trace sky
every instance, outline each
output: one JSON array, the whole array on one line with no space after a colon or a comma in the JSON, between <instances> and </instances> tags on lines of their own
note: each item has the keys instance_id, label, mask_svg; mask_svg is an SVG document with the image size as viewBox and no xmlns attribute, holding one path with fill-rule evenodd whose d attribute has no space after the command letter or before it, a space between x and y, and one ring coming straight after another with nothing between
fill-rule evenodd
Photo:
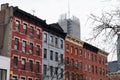
<instances>
[{"instance_id":1,"label":"sky","mask_svg":"<svg viewBox=\"0 0 120 80\"><path fill-rule=\"evenodd\" d=\"M109 9L114 7L115 5L119 5L120 0L68 0L70 1L66 0L0 0L0 4L7 3L9 3L10 6L19 6L17 7L23 10L40 18L41 19L46 20L46 21L48 24L57 22L60 17L60 15L67 13L68 15L68 9L70 12L70 17L72 17L72 15L73 15L79 18L80 22L81 34L81 38L84 42L87 39L91 32L91 26L87 25L88 19L90 14L92 13L96 15L100 15L104 10L109 10ZM110 61L113 54L110 54L108 57L108 61ZM114 58L111 60L116 60L116 56L114 54ZM100 48L105 49L103 48L107 46L105 46L104 46ZM69 4L69 9L68 6L68 2Z\"/></svg>"}]
</instances>

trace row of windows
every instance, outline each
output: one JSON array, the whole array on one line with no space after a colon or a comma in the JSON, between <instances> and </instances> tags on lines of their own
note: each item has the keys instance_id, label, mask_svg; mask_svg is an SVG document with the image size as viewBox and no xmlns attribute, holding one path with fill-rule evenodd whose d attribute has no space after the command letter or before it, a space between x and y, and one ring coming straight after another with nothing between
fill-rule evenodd
<instances>
[{"instance_id":1,"label":"row of windows","mask_svg":"<svg viewBox=\"0 0 120 80\"><path fill-rule=\"evenodd\" d=\"M26 35L29 33L27 32L28 30L27 31L28 25L25 23L23 23L23 32L22 33ZM30 37L34 37L35 33L34 27L32 26L30 26L30 34L29 32ZM19 32L20 32L20 21L18 20L16 20L16 25L15 23L16 27L16 31ZM40 39L40 29L37 29L36 32L36 38L39 39Z\"/></svg>"},{"instance_id":2,"label":"row of windows","mask_svg":"<svg viewBox=\"0 0 120 80\"><path fill-rule=\"evenodd\" d=\"M12 76L12 80L34 80L33 78L29 78L27 79L24 77L20 77L20 79L17 78L19 77L15 76ZM41 79L34 79L36 80L40 80Z\"/></svg>"},{"instance_id":3,"label":"row of windows","mask_svg":"<svg viewBox=\"0 0 120 80\"><path fill-rule=\"evenodd\" d=\"M97 61L101 64L102 63L103 64L107 63L107 59L104 58L99 56L98 58L98 56L91 53L84 52L84 54L83 54L82 49L74 48L74 46L71 46L70 48L70 53L73 54L80 56L84 55L82 56L85 56L83 57L89 60L96 61L97 63ZM69 46L70 45L66 44L66 53L68 53L69 51Z\"/></svg>"},{"instance_id":4,"label":"row of windows","mask_svg":"<svg viewBox=\"0 0 120 80\"><path fill-rule=\"evenodd\" d=\"M92 65L86 64L84 64L84 71L92 72L94 75L94 73L102 75L103 73L103 75L107 74L107 71L103 68Z\"/></svg>"},{"instance_id":5,"label":"row of windows","mask_svg":"<svg viewBox=\"0 0 120 80\"><path fill-rule=\"evenodd\" d=\"M76 73L76 74L73 72L69 73L71 72L66 72L65 76L66 74L66 79L64 80L83 80L83 76Z\"/></svg>"},{"instance_id":6,"label":"row of windows","mask_svg":"<svg viewBox=\"0 0 120 80\"><path fill-rule=\"evenodd\" d=\"M59 67L47 66L47 65L45 65L45 64L43 65L43 73L44 75L50 74L50 76L54 76L54 75L57 75L57 77L63 78L63 72L64 71L63 68L59 68ZM48 69L48 68L50 68ZM49 70L49 71L48 71ZM59 71L60 71L60 72ZM49 73L48 72L49 72Z\"/></svg>"},{"instance_id":7,"label":"row of windows","mask_svg":"<svg viewBox=\"0 0 120 80\"><path fill-rule=\"evenodd\" d=\"M14 48L15 50L19 50L19 39L17 38L15 38L14 43ZM25 52L23 53L27 52L27 42L23 40L22 43L22 52ZM34 48L33 43L30 43L29 46L29 51L28 51L31 55L33 52L33 48L34 50L33 46ZM39 56L40 56L40 45L36 45L36 55Z\"/></svg>"},{"instance_id":8,"label":"row of windows","mask_svg":"<svg viewBox=\"0 0 120 80\"><path fill-rule=\"evenodd\" d=\"M28 62L27 61L25 58L22 58L21 63L21 70L26 70L26 68L27 62L28 64L28 70L32 72L33 70L34 72L33 68L33 64L34 66L33 60L28 60ZM14 56L13 63L13 68L15 69L19 68L18 67L19 60L17 56ZM35 66L35 72L38 73L39 73L40 69L40 62L36 61Z\"/></svg>"},{"instance_id":9,"label":"row of windows","mask_svg":"<svg viewBox=\"0 0 120 80\"><path fill-rule=\"evenodd\" d=\"M61 39L59 43L59 38L55 37L55 39L51 34L49 37L49 44L54 45L56 47L60 47L62 50L64 45L63 44L63 40ZM47 33L44 33L43 36L43 40L46 44L48 42L48 38L47 40L48 36ZM60 46L59 44L60 42Z\"/></svg>"},{"instance_id":10,"label":"row of windows","mask_svg":"<svg viewBox=\"0 0 120 80\"><path fill-rule=\"evenodd\" d=\"M82 62L78 62L78 60L74 60L74 59L69 60L69 58L67 56L65 59L65 64L71 66L72 68L76 67L75 68L82 70Z\"/></svg>"},{"instance_id":11,"label":"row of windows","mask_svg":"<svg viewBox=\"0 0 120 80\"><path fill-rule=\"evenodd\" d=\"M54 53L51 49L50 52L50 57L49 55L50 60L60 61L62 64L63 62L63 54L60 54L60 57L59 55L59 53L57 52ZM47 59L47 58L48 54L47 56L48 51L45 47L44 49L43 58L46 59ZM60 60L58 59L60 58Z\"/></svg>"}]
</instances>

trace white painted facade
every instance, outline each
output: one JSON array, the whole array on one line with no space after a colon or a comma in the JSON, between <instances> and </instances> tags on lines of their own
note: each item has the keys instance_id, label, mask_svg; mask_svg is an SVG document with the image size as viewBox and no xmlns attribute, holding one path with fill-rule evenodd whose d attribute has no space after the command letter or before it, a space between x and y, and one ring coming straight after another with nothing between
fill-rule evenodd
<instances>
[{"instance_id":1,"label":"white painted facade","mask_svg":"<svg viewBox=\"0 0 120 80\"><path fill-rule=\"evenodd\" d=\"M7 76L6 80L9 80L10 68L10 58L8 57L0 56L0 69L7 70Z\"/></svg>"},{"instance_id":2,"label":"white painted facade","mask_svg":"<svg viewBox=\"0 0 120 80\"><path fill-rule=\"evenodd\" d=\"M53 71L53 75L55 71L55 67L58 67L58 65L60 62L60 54L63 54L63 60L64 58L64 39L62 39L62 38L55 35L47 32L45 31L43 31L43 39L42 52L43 52L42 56L42 71L44 79L42 80L51 80L52 76L49 75L51 75L50 72L50 66L53 66L54 67ZM61 70L60 69L63 69L64 72L64 64L59 65L60 68L58 69L58 74L60 74ZM44 64L47 65L47 72L46 76L44 76ZM44 49L47 49L47 57L46 60L43 56L44 56ZM53 60L50 60L50 53L51 49L53 52ZM55 61L55 52L58 52L58 61ZM44 42L44 33L47 34L47 42ZM56 48L55 43L55 38L59 39L58 40L58 45ZM60 43L61 39L63 42L63 48L60 48ZM53 36L53 43L50 43L50 36ZM58 80L56 78L56 74L52 80ZM63 78L59 79L60 80L64 80L64 76Z\"/></svg>"}]
</instances>

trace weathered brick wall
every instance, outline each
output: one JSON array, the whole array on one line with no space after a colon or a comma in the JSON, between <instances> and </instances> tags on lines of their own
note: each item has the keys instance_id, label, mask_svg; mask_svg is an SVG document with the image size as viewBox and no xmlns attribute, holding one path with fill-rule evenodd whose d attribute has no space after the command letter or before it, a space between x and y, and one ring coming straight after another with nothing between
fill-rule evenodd
<instances>
[{"instance_id":1,"label":"weathered brick wall","mask_svg":"<svg viewBox=\"0 0 120 80\"><path fill-rule=\"evenodd\" d=\"M4 33L4 19L5 11L0 11L0 52L1 54L1 50L3 45L3 41L4 35L3 37Z\"/></svg>"}]
</instances>

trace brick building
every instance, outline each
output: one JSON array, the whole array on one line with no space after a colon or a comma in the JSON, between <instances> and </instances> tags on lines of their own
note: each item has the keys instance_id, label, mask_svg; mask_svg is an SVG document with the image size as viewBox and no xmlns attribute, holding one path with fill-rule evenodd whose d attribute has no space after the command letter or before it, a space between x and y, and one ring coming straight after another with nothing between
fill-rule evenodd
<instances>
[{"instance_id":1,"label":"brick building","mask_svg":"<svg viewBox=\"0 0 120 80\"><path fill-rule=\"evenodd\" d=\"M2 4L1 6L0 17L2 17L1 25L1 29L4 30L0 32L1 36L0 34L1 39L0 37L1 55L2 55L10 57L10 79L15 80L38 80L42 75L42 27L47 24L42 20L32 15L21 10L17 7L13 7L8 5L9 4Z\"/></svg>"},{"instance_id":2,"label":"brick building","mask_svg":"<svg viewBox=\"0 0 120 80\"><path fill-rule=\"evenodd\" d=\"M108 69L106 64L107 62L107 55L109 55L105 52L87 43L75 38L71 36L67 35L65 41L65 80L107 80L107 76L106 76Z\"/></svg>"}]
</instances>

